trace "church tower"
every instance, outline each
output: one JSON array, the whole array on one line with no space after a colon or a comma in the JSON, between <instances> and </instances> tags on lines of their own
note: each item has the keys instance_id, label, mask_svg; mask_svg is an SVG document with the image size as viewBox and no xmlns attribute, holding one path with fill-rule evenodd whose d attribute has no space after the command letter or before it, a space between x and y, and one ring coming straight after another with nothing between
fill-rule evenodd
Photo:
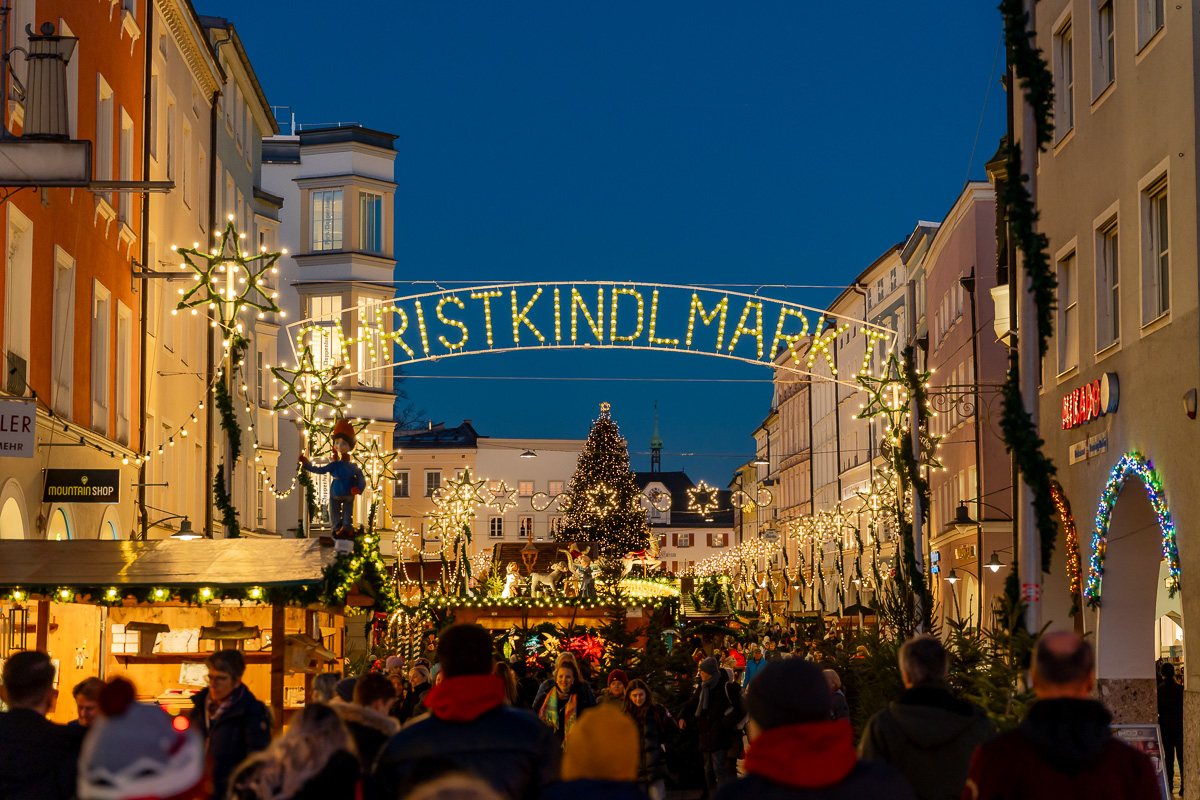
<instances>
[{"instance_id":1,"label":"church tower","mask_svg":"<svg viewBox=\"0 0 1200 800\"><path fill-rule=\"evenodd\" d=\"M656 410L655 417L655 426L650 445L651 451L651 474L657 474L661 472L661 453L663 441L659 433L658 424L658 415Z\"/></svg>"}]
</instances>

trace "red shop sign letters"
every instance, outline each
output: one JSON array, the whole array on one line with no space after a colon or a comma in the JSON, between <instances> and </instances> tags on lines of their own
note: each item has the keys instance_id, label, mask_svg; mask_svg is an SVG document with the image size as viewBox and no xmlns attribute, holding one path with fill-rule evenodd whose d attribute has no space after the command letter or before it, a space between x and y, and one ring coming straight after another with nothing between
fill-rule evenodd
<instances>
[{"instance_id":1,"label":"red shop sign letters","mask_svg":"<svg viewBox=\"0 0 1200 800\"><path fill-rule=\"evenodd\" d=\"M1071 429L1092 421L1117 410L1119 399L1119 385L1116 373L1106 373L1101 377L1069 392L1063 397L1061 424L1063 430Z\"/></svg>"}]
</instances>

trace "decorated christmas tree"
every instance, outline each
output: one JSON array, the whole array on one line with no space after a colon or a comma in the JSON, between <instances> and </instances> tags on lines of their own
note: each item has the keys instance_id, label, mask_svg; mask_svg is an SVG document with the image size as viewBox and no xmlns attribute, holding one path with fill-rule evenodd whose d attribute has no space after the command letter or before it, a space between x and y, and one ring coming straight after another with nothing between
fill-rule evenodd
<instances>
[{"instance_id":1,"label":"decorated christmas tree","mask_svg":"<svg viewBox=\"0 0 1200 800\"><path fill-rule=\"evenodd\" d=\"M555 538L560 542L585 541L597 543L602 557L615 560L629 552L644 550L648 540L646 514L640 503L640 493L630 466L627 444L611 417L609 403L602 403L600 416L594 422L582 452L569 488L570 495L564 506L564 525Z\"/></svg>"}]
</instances>

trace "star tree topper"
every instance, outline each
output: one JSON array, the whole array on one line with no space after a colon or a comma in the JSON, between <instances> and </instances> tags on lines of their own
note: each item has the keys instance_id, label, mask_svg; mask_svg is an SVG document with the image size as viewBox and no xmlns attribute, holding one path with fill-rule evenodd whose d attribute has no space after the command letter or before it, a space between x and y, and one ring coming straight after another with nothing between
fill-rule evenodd
<instances>
[{"instance_id":1,"label":"star tree topper","mask_svg":"<svg viewBox=\"0 0 1200 800\"><path fill-rule=\"evenodd\" d=\"M183 249L171 247L183 257L182 269L193 269L196 282L192 288L179 290L182 296L175 310L195 309L206 305L217 312L216 321L227 337L239 329L238 317L245 308L257 310L260 319L268 313L282 313L276 302L278 293L268 288L263 277L266 273L277 274L276 262L284 252L267 253L264 248L255 256L241 249L245 234L239 234L231 215L218 245L206 253L197 246Z\"/></svg>"}]
</instances>

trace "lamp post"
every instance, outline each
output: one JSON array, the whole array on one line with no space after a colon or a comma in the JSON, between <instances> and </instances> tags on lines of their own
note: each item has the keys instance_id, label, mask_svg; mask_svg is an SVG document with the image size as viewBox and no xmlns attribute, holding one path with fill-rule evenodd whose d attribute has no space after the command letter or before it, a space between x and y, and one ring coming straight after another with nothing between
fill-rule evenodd
<instances>
[{"instance_id":1,"label":"lamp post","mask_svg":"<svg viewBox=\"0 0 1200 800\"><path fill-rule=\"evenodd\" d=\"M976 521L970 517L966 503L971 502L1004 513L1001 509L986 503L977 498L961 501L955 510L955 518L945 526L943 531L948 533L953 529L960 533L964 533L974 528L976 532L976 561L981 563L983 546L983 531L982 520ZM981 585L978 600L978 612L977 627L981 627L983 611L982 570L979 576L975 576ZM993 551L991 558L986 565L995 574L1003 565L999 562L997 551ZM954 568L946 579L953 585L957 579ZM1011 521L1009 518L998 521Z\"/></svg>"}]
</instances>

